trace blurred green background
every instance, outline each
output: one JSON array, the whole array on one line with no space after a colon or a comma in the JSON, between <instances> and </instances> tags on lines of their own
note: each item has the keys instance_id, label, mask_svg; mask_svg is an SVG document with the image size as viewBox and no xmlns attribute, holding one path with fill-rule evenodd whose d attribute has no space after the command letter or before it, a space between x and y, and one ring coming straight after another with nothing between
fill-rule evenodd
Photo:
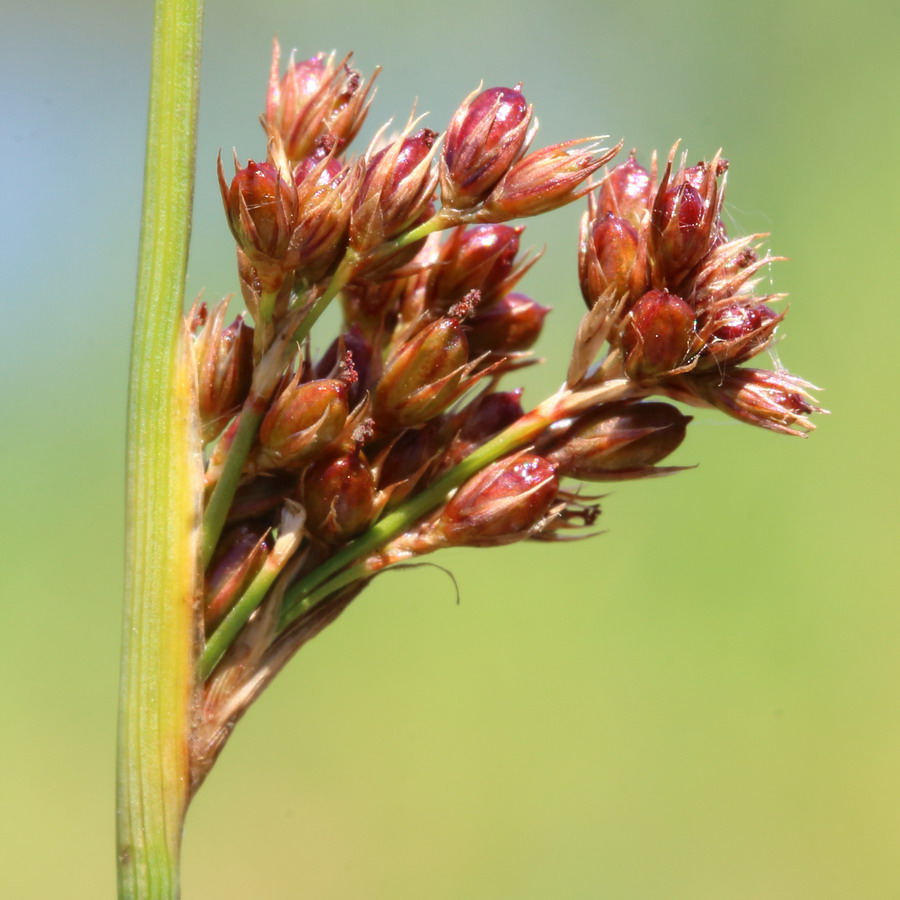
<instances>
[{"instance_id":1,"label":"blurred green background","mask_svg":"<svg viewBox=\"0 0 900 900\"><path fill-rule=\"evenodd\" d=\"M900 321L897 297L900 7L895 2L599 3L594 0L302 4L265 0L251 5L211 1L206 18L195 226L188 289L214 298L235 290L232 252L213 175L216 152L262 156L261 111L272 36L308 55L320 49L355 50L362 70L385 66L367 133L389 116L404 119L415 97L438 129L474 85L522 82L542 121L541 142L605 132L646 154L681 137L693 160L722 148L732 164L725 217L733 232L772 231L772 252L793 258L772 268L773 287L793 297L779 354L789 368L828 388L822 399L834 414L808 442L755 431L710 413L699 415L675 461L700 467L669 479L617 485L604 503L603 537L567 546L531 545L444 555L462 595L434 568L386 575L298 658L245 719L188 816L184 872L186 900L301 897L325 900L883 900L900 897L900 614L897 555L897 401L889 372ZM6 3L0 49L0 185L2 477L0 829L2 897L86 900L113 896L113 778L121 577L125 386L136 253L152 8L149 2ZM524 244L548 248L523 288L555 309L541 348L550 362L525 378L533 402L559 382L581 306L574 269L578 210L569 208L528 225Z\"/></svg>"}]
</instances>

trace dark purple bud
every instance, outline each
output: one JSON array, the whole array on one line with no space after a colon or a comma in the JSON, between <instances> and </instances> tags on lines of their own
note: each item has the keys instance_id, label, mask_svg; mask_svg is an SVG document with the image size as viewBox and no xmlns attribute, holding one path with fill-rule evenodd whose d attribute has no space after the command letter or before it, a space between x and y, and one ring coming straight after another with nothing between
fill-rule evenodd
<instances>
[{"instance_id":1,"label":"dark purple bud","mask_svg":"<svg viewBox=\"0 0 900 900\"><path fill-rule=\"evenodd\" d=\"M265 518L270 520L275 512L283 506L285 498L289 495L295 486L294 479L268 472L262 477L258 477L249 482L242 484L238 489L226 520L230 523L243 522Z\"/></svg>"},{"instance_id":2,"label":"dark purple bud","mask_svg":"<svg viewBox=\"0 0 900 900\"><path fill-rule=\"evenodd\" d=\"M332 343L315 366L314 373L317 378L340 377L346 371L348 362L357 376L350 386L348 398L351 408L358 403L365 391L368 380L368 374L373 352L371 345L355 323L351 328Z\"/></svg>"},{"instance_id":3,"label":"dark purple bud","mask_svg":"<svg viewBox=\"0 0 900 900\"><path fill-rule=\"evenodd\" d=\"M442 466L446 468L458 462L482 444L515 422L525 414L521 404L522 388L511 391L486 393L476 398L463 412L464 422L452 444L442 460Z\"/></svg>"},{"instance_id":4,"label":"dark purple bud","mask_svg":"<svg viewBox=\"0 0 900 900\"><path fill-rule=\"evenodd\" d=\"M495 392L484 394L471 403L465 410L466 417L459 434L460 438L475 445L482 443L500 432L523 416L524 412L521 402L522 387L511 391Z\"/></svg>"},{"instance_id":5,"label":"dark purple bud","mask_svg":"<svg viewBox=\"0 0 900 900\"><path fill-rule=\"evenodd\" d=\"M420 428L405 430L392 445L381 467L379 486L383 489L392 488L388 507L396 506L413 490L420 479L443 452L445 443L442 433L443 420L439 417Z\"/></svg>"}]
</instances>

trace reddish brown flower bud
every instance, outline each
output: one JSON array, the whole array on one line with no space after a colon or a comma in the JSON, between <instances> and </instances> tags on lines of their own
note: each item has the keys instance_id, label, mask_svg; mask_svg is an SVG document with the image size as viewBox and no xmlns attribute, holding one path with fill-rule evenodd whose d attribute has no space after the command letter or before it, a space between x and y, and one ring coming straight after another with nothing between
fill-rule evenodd
<instances>
[{"instance_id":1,"label":"reddish brown flower bud","mask_svg":"<svg viewBox=\"0 0 900 900\"><path fill-rule=\"evenodd\" d=\"M749 305L734 303L714 310L708 323L704 325L701 334L706 339L698 365L698 369L711 368L721 369L725 364L736 365L749 359L764 350L771 340L775 330L783 317L764 304Z\"/></svg>"},{"instance_id":2,"label":"reddish brown flower bud","mask_svg":"<svg viewBox=\"0 0 900 900\"><path fill-rule=\"evenodd\" d=\"M361 167L346 168L332 155L333 141L322 139L314 152L299 162L293 173L297 199L296 225L290 243L290 262L298 277L308 282L314 282L324 277L343 255L346 249L352 205L362 176Z\"/></svg>"},{"instance_id":3,"label":"reddish brown flower bud","mask_svg":"<svg viewBox=\"0 0 900 900\"><path fill-rule=\"evenodd\" d=\"M226 183L220 158L218 168L219 182L229 226L239 247L244 251L253 263L277 263L286 257L296 214L296 193L293 186L286 181L273 164L249 161L246 167L238 168L229 187Z\"/></svg>"},{"instance_id":4,"label":"reddish brown flower bud","mask_svg":"<svg viewBox=\"0 0 900 900\"><path fill-rule=\"evenodd\" d=\"M242 316L238 316L230 326L222 328L228 304L225 299L206 320L194 343L194 354L197 368L198 406L201 423L201 437L205 444L214 440L239 411L250 390L253 372L253 329L245 324Z\"/></svg>"},{"instance_id":5,"label":"reddish brown flower bud","mask_svg":"<svg viewBox=\"0 0 900 900\"><path fill-rule=\"evenodd\" d=\"M204 620L207 634L211 633L222 620L261 568L269 548L266 542L267 528L252 528L242 525L232 529L223 536L207 571L204 601Z\"/></svg>"},{"instance_id":6,"label":"reddish brown flower bud","mask_svg":"<svg viewBox=\"0 0 900 900\"><path fill-rule=\"evenodd\" d=\"M462 325L457 317L448 315L431 323L394 350L385 363L384 371L375 388L373 399L373 416L381 428L408 427L424 423L447 408L467 386L464 381L468 359L468 345Z\"/></svg>"},{"instance_id":7,"label":"reddish brown flower bud","mask_svg":"<svg viewBox=\"0 0 900 900\"><path fill-rule=\"evenodd\" d=\"M650 235L650 254L657 273L656 284L661 283L675 291L717 243L720 234L717 227L720 199L716 176L719 171L718 160L713 164L702 164L696 168L703 173L682 171L670 178L671 160L654 202Z\"/></svg>"},{"instance_id":8,"label":"reddish brown flower bud","mask_svg":"<svg viewBox=\"0 0 900 900\"><path fill-rule=\"evenodd\" d=\"M500 222L516 218L535 215L558 208L581 197L591 189L591 185L584 186L584 182L615 155L619 147L610 150L598 149L592 138L564 142L530 154L514 165L487 198L477 219L487 222Z\"/></svg>"},{"instance_id":9,"label":"reddish brown flower bud","mask_svg":"<svg viewBox=\"0 0 900 900\"><path fill-rule=\"evenodd\" d=\"M473 92L456 111L448 129L440 167L441 194L444 206L461 210L470 209L485 199L494 187L520 155L526 143L532 110L518 88L495 87L480 93Z\"/></svg>"},{"instance_id":10,"label":"reddish brown flower bud","mask_svg":"<svg viewBox=\"0 0 900 900\"><path fill-rule=\"evenodd\" d=\"M530 349L539 338L545 317L551 310L521 293L509 293L486 308L481 308L469 322L469 332L468 336L470 351L473 358L489 351L501 354Z\"/></svg>"},{"instance_id":11,"label":"reddish brown flower bud","mask_svg":"<svg viewBox=\"0 0 900 900\"><path fill-rule=\"evenodd\" d=\"M465 482L452 497L433 526L433 533L450 546L491 546L513 542L528 537L547 515L556 500L559 484L554 465L543 457L527 453L523 453L496 461Z\"/></svg>"},{"instance_id":12,"label":"reddish brown flower bud","mask_svg":"<svg viewBox=\"0 0 900 900\"><path fill-rule=\"evenodd\" d=\"M668 292L655 290L645 294L637 303L626 320L620 339L626 373L630 379L639 380L651 379L678 368L685 363L693 342L695 321L693 310L684 300Z\"/></svg>"},{"instance_id":13,"label":"reddish brown flower bud","mask_svg":"<svg viewBox=\"0 0 900 900\"><path fill-rule=\"evenodd\" d=\"M784 372L736 368L722 374L716 373L685 377L683 387L704 405L713 406L746 423L787 434L802 436L816 427L808 418L809 414L824 411L816 406L809 392L813 387L808 382Z\"/></svg>"},{"instance_id":14,"label":"reddish brown flower bud","mask_svg":"<svg viewBox=\"0 0 900 900\"><path fill-rule=\"evenodd\" d=\"M437 134L427 129L423 129L379 151L368 161L364 178L355 200L352 214L350 235L353 246L359 251L374 247L386 240L396 237L411 226L427 212L436 186L437 176L432 174L431 163L436 147Z\"/></svg>"},{"instance_id":15,"label":"reddish brown flower bud","mask_svg":"<svg viewBox=\"0 0 900 900\"><path fill-rule=\"evenodd\" d=\"M612 215L627 220L632 226L639 227L643 223L651 204L653 183L649 172L636 161L632 154L627 161L615 167L603 182L599 194L599 211L601 215Z\"/></svg>"},{"instance_id":16,"label":"reddish brown flower bud","mask_svg":"<svg viewBox=\"0 0 900 900\"><path fill-rule=\"evenodd\" d=\"M728 342L740 339L758 329L764 319L768 320L776 317L776 313L766 306L752 307L735 304L719 310L715 314L711 336L713 339Z\"/></svg>"},{"instance_id":17,"label":"reddish brown flower bud","mask_svg":"<svg viewBox=\"0 0 900 900\"><path fill-rule=\"evenodd\" d=\"M321 53L311 59L296 62L292 53L285 75L280 75L280 49L275 41L266 106L264 124L267 132L280 135L288 158L295 162L311 152L318 138L325 135L334 139L340 149L345 147L359 131L368 110L367 96L372 82L365 86L360 73L348 67L345 60L336 65L333 57Z\"/></svg>"},{"instance_id":18,"label":"reddish brown flower bud","mask_svg":"<svg viewBox=\"0 0 900 900\"><path fill-rule=\"evenodd\" d=\"M368 527L378 511L378 494L371 466L360 451L349 454L321 459L310 467L303 476L301 493L306 514L305 526L319 538L327 543L336 544L352 539Z\"/></svg>"},{"instance_id":19,"label":"reddish brown flower bud","mask_svg":"<svg viewBox=\"0 0 900 900\"><path fill-rule=\"evenodd\" d=\"M429 308L444 311L472 290L480 291L482 305L488 305L512 287L530 266L530 261L516 268L515 261L523 228L497 224L454 229L440 248L439 254L430 272L427 289Z\"/></svg>"},{"instance_id":20,"label":"reddish brown flower bud","mask_svg":"<svg viewBox=\"0 0 900 900\"><path fill-rule=\"evenodd\" d=\"M321 455L340 434L346 425L349 413L346 382L330 378L300 383L299 374L287 384L273 401L260 426L259 435L260 450L258 462L261 468L274 468L293 467Z\"/></svg>"},{"instance_id":21,"label":"reddish brown flower bud","mask_svg":"<svg viewBox=\"0 0 900 900\"><path fill-rule=\"evenodd\" d=\"M682 443L690 418L669 404L654 402L639 403L608 405L580 416L546 451L549 459L556 464L560 475L588 481L605 481L629 479L669 473L677 469L655 468L656 464L669 455Z\"/></svg>"},{"instance_id":22,"label":"reddish brown flower bud","mask_svg":"<svg viewBox=\"0 0 900 900\"><path fill-rule=\"evenodd\" d=\"M593 307L603 293L611 290L615 299L627 294L634 300L646 290L646 253L637 230L624 219L609 213L591 223L589 217L579 245L579 278L583 296L589 308Z\"/></svg>"}]
</instances>

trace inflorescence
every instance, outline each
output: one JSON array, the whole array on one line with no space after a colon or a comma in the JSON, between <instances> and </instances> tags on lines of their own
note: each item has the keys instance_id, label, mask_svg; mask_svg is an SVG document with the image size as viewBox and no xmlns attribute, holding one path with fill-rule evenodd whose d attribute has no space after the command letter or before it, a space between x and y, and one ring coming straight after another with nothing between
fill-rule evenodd
<instances>
[{"instance_id":1,"label":"inflorescence","mask_svg":"<svg viewBox=\"0 0 900 900\"><path fill-rule=\"evenodd\" d=\"M760 251L761 234L729 239L720 216L727 163L720 156L688 167L673 148L660 172L655 156L647 169L634 156L601 175L616 152L589 138L532 150L537 121L519 86L476 90L463 101L442 138L412 118L399 136L387 139L385 126L361 156L347 152L369 111L372 84L343 62L322 54L281 68L276 43L263 122L268 141L265 162L236 163L230 180L219 160L219 181L228 224L236 242L239 283L247 311L225 326L227 299L211 310L198 302L187 318L196 353L200 433L206 450L204 643L199 662L205 684L195 776L201 780L236 720L295 650L339 614L377 571L443 547L500 545L524 539L556 540L591 529L600 509L576 484L640 478L677 471L659 464L682 443L690 417L654 396L721 410L742 421L787 434L807 433L815 406L807 383L784 371L742 366L770 346L784 314L776 311L781 295L757 294L761 271L774 259ZM501 380L528 364L548 309L516 288L537 257L519 254L522 227L507 223L554 209L587 195L578 248L578 276L587 311L576 334L563 388L527 412L518 389L500 390ZM320 357L313 354L309 331L333 299L343 311L340 333Z\"/></svg>"}]
</instances>

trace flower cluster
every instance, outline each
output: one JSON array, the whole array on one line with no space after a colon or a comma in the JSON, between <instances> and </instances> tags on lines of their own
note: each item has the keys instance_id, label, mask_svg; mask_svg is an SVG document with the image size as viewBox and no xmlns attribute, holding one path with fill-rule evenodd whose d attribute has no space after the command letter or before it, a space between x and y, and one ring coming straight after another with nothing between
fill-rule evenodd
<instances>
[{"instance_id":1,"label":"flower cluster","mask_svg":"<svg viewBox=\"0 0 900 900\"><path fill-rule=\"evenodd\" d=\"M729 241L720 216L726 165L723 159L676 168L674 150L661 175L630 158L602 177L600 170L616 154L589 138L532 150L536 121L520 85L476 90L463 101L442 137L412 117L400 134L388 138L383 128L365 152L354 156L350 147L368 112L372 85L344 61L321 55L281 68L276 44L263 123L268 140L265 161L217 168L227 221L236 243L238 276L247 312L225 327L226 300L212 311L198 304L189 316L197 366L199 431L207 450L203 552L206 569L203 730L202 775L239 715L295 650L338 614L375 573L387 566L446 546L494 546L529 538L552 540L593 524L599 508L579 493L577 483L647 477L676 471L661 464L683 441L690 417L652 395L720 409L744 421L794 435L812 427L807 415L816 411L806 383L784 372L740 367L769 346L784 315L773 307L779 296L755 294L760 272L772 259L760 253L761 234ZM528 363L549 309L517 289L537 257L519 252L523 228L508 223L554 209L587 194L577 269L587 310L576 337L562 390L526 411L520 389L501 389L501 381ZM318 356L309 333L331 301L341 304L341 331Z\"/></svg>"}]
</instances>

